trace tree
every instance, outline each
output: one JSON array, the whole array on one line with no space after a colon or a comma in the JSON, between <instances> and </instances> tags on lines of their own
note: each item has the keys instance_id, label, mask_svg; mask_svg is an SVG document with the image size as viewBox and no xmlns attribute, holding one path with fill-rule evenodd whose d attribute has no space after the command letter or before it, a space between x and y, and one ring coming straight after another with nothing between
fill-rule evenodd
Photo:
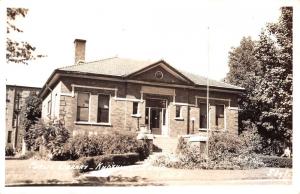
<instances>
[{"instance_id":1,"label":"tree","mask_svg":"<svg viewBox=\"0 0 300 194\"><path fill-rule=\"evenodd\" d=\"M256 55L259 62L263 68L263 77L259 80L258 85L255 91L255 95L258 97L257 102L261 111L258 123L258 128L260 132L265 138L265 147L269 147L272 152L279 152L284 149L284 147L292 145L292 57L293 59L292 50L292 25L293 11L292 7L283 7L281 10L281 15L278 23L274 23L268 24L266 29L261 33Z\"/></svg>"},{"instance_id":2,"label":"tree","mask_svg":"<svg viewBox=\"0 0 300 194\"><path fill-rule=\"evenodd\" d=\"M247 126L254 124L257 128L259 133L263 139L263 149L269 153L280 153L285 146L291 146L292 142L292 44L292 13L293 11L291 7L283 7L281 10L281 15L277 23L269 23L261 33L258 41L253 41L249 38L243 38L239 47L233 48L229 55L229 64L230 70L225 81L245 88L245 93L240 99L239 104L242 110L240 116L240 131L244 130Z\"/></svg>"},{"instance_id":3,"label":"tree","mask_svg":"<svg viewBox=\"0 0 300 194\"><path fill-rule=\"evenodd\" d=\"M229 61L228 65L230 70L225 79L225 81L238 86L245 88L244 94L240 96L238 103L241 110L239 114L239 131L240 133L246 128L249 123L244 121L249 121L254 122L258 120L258 111L256 104L255 97L252 91L255 90L256 85L261 76L261 67L257 60L255 55L257 42L253 41L250 37L243 37L238 47L232 49L229 53Z\"/></svg>"},{"instance_id":4,"label":"tree","mask_svg":"<svg viewBox=\"0 0 300 194\"><path fill-rule=\"evenodd\" d=\"M35 130L33 126L38 122L41 116L41 106L42 102L35 92L31 92L29 96L25 99L25 106L22 107L21 112L21 118L20 122L22 126L24 135L24 140L28 149L34 147L35 141L35 139L39 136L39 132Z\"/></svg>"},{"instance_id":5,"label":"tree","mask_svg":"<svg viewBox=\"0 0 300 194\"><path fill-rule=\"evenodd\" d=\"M7 8L7 28L6 53L6 59L7 63L13 62L14 63L19 63L28 64L27 61L42 57L46 57L44 55L38 54L35 53L36 48L29 43L25 41L21 41L19 42L9 38L9 33L10 35L13 31L14 32L22 33L23 31L15 25L12 23L19 17L25 17L28 11L28 9L22 8Z\"/></svg>"}]
</instances>

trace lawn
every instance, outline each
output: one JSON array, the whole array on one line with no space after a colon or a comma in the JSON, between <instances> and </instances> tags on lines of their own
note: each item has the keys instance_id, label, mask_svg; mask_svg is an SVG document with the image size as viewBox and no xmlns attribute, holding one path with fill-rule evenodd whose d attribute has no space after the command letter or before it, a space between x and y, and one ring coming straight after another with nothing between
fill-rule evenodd
<instances>
[{"instance_id":1,"label":"lawn","mask_svg":"<svg viewBox=\"0 0 300 194\"><path fill-rule=\"evenodd\" d=\"M32 160L5 160L6 170L6 174L5 181L7 186L26 185L59 185L63 186L68 185L72 185L76 186L80 185L109 186L128 186L163 185L187 185L210 184L291 184L292 174L292 169L274 168L265 168L250 170L188 170L157 167L152 166L148 163L144 163L135 165L110 169L104 173L104 171L95 171L78 176L75 176L74 171L70 169L71 161L54 161Z\"/></svg>"},{"instance_id":2,"label":"lawn","mask_svg":"<svg viewBox=\"0 0 300 194\"><path fill-rule=\"evenodd\" d=\"M70 183L74 180L73 171L67 168L70 162L64 161L54 161L32 160L5 160L5 181L6 185L25 184L65 184Z\"/></svg>"}]
</instances>

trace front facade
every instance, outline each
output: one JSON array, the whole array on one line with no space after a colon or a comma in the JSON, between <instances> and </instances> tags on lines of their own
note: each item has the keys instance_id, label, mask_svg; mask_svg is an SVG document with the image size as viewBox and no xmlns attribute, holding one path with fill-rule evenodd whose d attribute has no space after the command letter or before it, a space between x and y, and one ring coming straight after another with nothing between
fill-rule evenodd
<instances>
[{"instance_id":1,"label":"front facade","mask_svg":"<svg viewBox=\"0 0 300 194\"><path fill-rule=\"evenodd\" d=\"M189 134L194 134L208 129L226 131L237 134L238 130L238 116L237 99L244 89L220 82L209 80L209 98L207 102L206 79L193 74L177 70L163 60L155 62L130 60L116 57L87 63L79 60L75 65L58 69L54 71L42 89L40 95L43 100L42 107L42 117L44 121L59 120L64 124L67 129L72 130L73 134L82 133L92 134L103 133L109 133L113 131L138 131L143 128L155 135L169 137L176 137ZM76 40L75 45L80 46L80 51L85 45L85 41ZM84 58L77 55L76 59Z\"/></svg>"},{"instance_id":2,"label":"front facade","mask_svg":"<svg viewBox=\"0 0 300 194\"><path fill-rule=\"evenodd\" d=\"M28 96L34 93L38 94L41 89L42 88L25 86L11 85L6 85L6 132L5 141L6 146L9 146L15 149L19 149L22 147L23 135L23 130L21 125L20 124L20 120L22 116L20 112L23 106L25 106L25 101Z\"/></svg>"}]
</instances>

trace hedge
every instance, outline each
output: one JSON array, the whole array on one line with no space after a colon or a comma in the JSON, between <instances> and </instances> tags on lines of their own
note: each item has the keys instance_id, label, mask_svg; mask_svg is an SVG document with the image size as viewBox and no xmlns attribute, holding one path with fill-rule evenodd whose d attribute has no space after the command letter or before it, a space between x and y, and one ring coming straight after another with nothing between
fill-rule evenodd
<instances>
[{"instance_id":1,"label":"hedge","mask_svg":"<svg viewBox=\"0 0 300 194\"><path fill-rule=\"evenodd\" d=\"M266 166L266 167L270 167L285 168L292 168L292 158L286 158L275 156L260 156L260 158L262 161Z\"/></svg>"},{"instance_id":2,"label":"hedge","mask_svg":"<svg viewBox=\"0 0 300 194\"><path fill-rule=\"evenodd\" d=\"M137 153L128 153L124 154L111 154L98 156L90 157L83 157L79 159L77 163L79 167L80 166L84 166L84 168L79 169L79 172L84 172L96 170L99 170L104 167L111 167L132 165L139 161L139 154Z\"/></svg>"},{"instance_id":3,"label":"hedge","mask_svg":"<svg viewBox=\"0 0 300 194\"><path fill-rule=\"evenodd\" d=\"M10 146L6 146L5 149L5 156L14 156L15 154L14 149Z\"/></svg>"}]
</instances>

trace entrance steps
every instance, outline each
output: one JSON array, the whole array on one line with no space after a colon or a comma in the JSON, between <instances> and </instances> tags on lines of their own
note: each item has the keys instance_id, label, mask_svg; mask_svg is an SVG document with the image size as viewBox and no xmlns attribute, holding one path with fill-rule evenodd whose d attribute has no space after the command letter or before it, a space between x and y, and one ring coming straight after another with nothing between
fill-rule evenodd
<instances>
[{"instance_id":1,"label":"entrance steps","mask_svg":"<svg viewBox=\"0 0 300 194\"><path fill-rule=\"evenodd\" d=\"M170 137L158 135L154 135L153 144L153 152L160 152L171 153L175 153L178 141L178 138L176 137Z\"/></svg>"}]
</instances>

